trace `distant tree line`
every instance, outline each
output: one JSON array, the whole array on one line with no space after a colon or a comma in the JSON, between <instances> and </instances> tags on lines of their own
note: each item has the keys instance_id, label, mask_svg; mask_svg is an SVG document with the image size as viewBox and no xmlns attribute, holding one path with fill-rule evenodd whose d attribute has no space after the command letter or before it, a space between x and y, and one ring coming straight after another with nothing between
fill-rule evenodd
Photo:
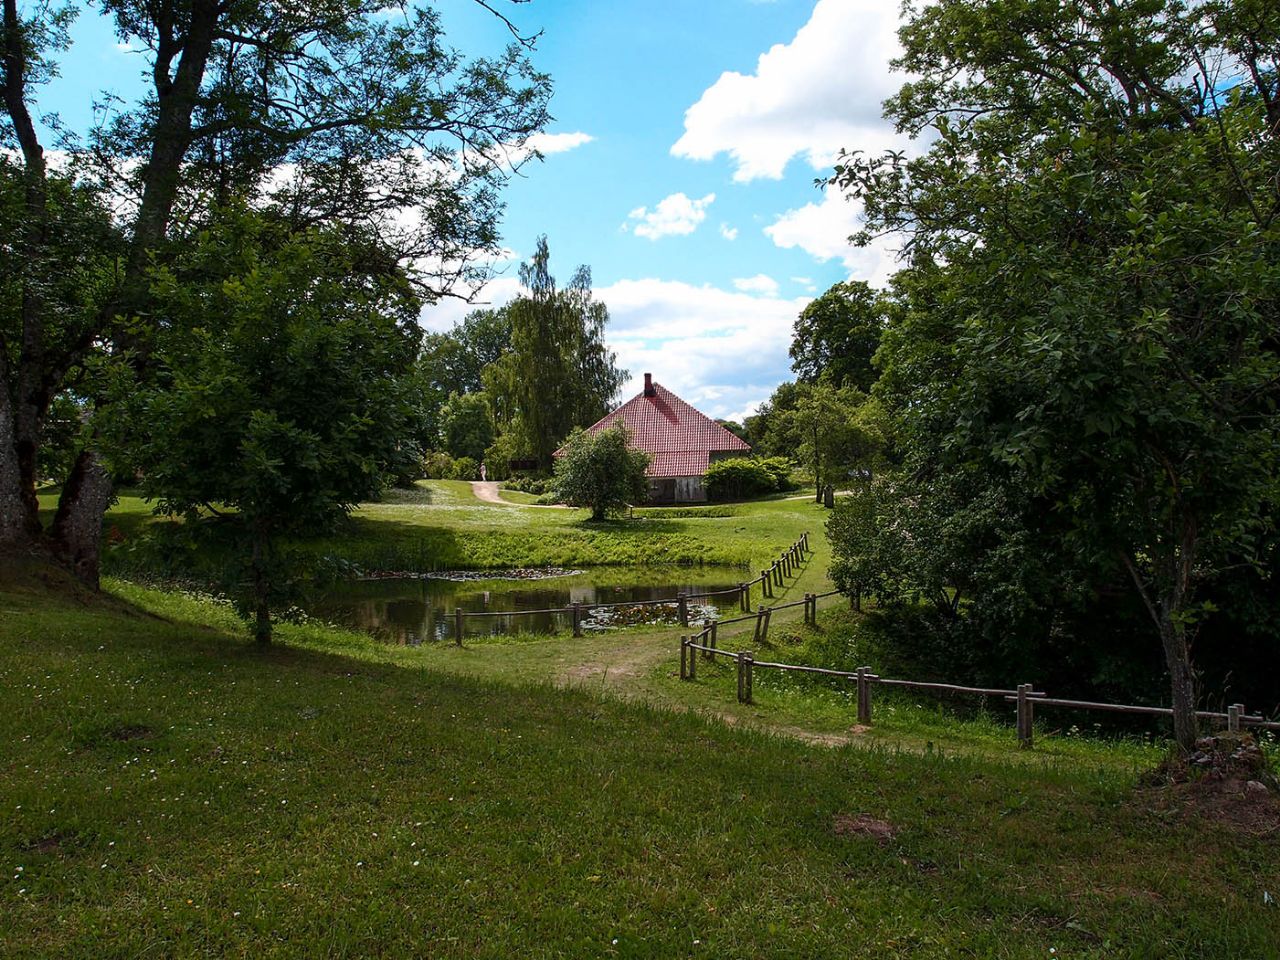
<instances>
[{"instance_id":1,"label":"distant tree line","mask_svg":"<svg viewBox=\"0 0 1280 960\"><path fill-rule=\"evenodd\" d=\"M441 451L457 462L435 459L433 470L471 479L479 461L487 464L490 478L505 479L512 463L525 464L530 472L549 473L553 464L553 453L574 428L591 425L606 414L628 374L617 366L615 354L606 347L603 336L608 319L607 307L594 299L589 267L579 266L567 286L559 289L549 270L549 248L545 237L539 237L533 257L519 268L523 289L513 301L499 308L473 311L449 332L428 335L418 371L422 392L440 412L438 419L425 420L421 442L427 450Z\"/></svg>"}]
</instances>

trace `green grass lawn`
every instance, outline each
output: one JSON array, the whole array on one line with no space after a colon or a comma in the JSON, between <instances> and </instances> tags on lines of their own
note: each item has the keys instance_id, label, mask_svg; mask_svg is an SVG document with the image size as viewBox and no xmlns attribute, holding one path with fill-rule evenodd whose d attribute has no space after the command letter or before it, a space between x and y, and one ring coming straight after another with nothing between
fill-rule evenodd
<instances>
[{"instance_id":1,"label":"green grass lawn","mask_svg":"<svg viewBox=\"0 0 1280 960\"><path fill-rule=\"evenodd\" d=\"M806 531L819 532L827 514L808 500L773 500L723 507L639 509L632 519L590 524L586 510L541 509L516 503L496 505L476 500L468 483L460 481L422 481L410 490L389 490L381 502L361 505L334 533L292 545L309 553L343 559L369 570L427 571L449 569L494 569L521 566L562 566L716 564L740 566L757 572ZM166 565L147 541L147 533L170 522L151 518L150 505L126 489L107 516L106 527L112 542L103 561L106 571L136 576ZM46 509L53 510L55 492L42 494Z\"/></svg>"},{"instance_id":2,"label":"green grass lawn","mask_svg":"<svg viewBox=\"0 0 1280 960\"><path fill-rule=\"evenodd\" d=\"M436 669L431 657L474 658L486 650L394 649L320 626L282 626L277 648L256 654L226 607L134 587L120 589L151 609L60 594L11 577L0 593L0 683L8 695L0 720L0 849L6 872L0 894L0 954L7 956L876 957L1272 957L1280 955L1280 909L1263 901L1280 893L1280 865L1272 837L1249 835L1136 788L1133 766L1058 758L820 747L717 721L540 684L500 683Z\"/></svg>"}]
</instances>

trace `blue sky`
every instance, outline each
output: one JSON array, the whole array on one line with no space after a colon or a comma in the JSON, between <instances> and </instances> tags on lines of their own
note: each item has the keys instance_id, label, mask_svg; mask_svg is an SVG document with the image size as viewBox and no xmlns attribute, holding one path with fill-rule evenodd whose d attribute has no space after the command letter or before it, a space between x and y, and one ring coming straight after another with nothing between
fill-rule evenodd
<instances>
[{"instance_id":1,"label":"blue sky","mask_svg":"<svg viewBox=\"0 0 1280 960\"><path fill-rule=\"evenodd\" d=\"M610 307L609 341L636 379L646 372L714 416L742 417L790 375L787 354L792 321L808 299L843 278L882 280L893 267L890 247L855 251L843 239L856 227L856 206L814 187L839 147L880 150L900 143L879 116L879 103L902 82L886 65L893 52L897 4L891 0L653 0L635 3L593 0L534 0L506 9L525 32L543 31L533 60L553 78L555 91L543 162L529 164L507 189L503 241L519 257L528 256L539 233L548 234L554 272L565 280L579 262L591 265L598 297ZM88 11L74 29L76 42L58 79L39 98L75 129L91 122L90 103L104 89L131 99L140 89L141 58L120 49L108 24ZM449 40L466 52L490 52L507 40L503 27L471 0L440 0L438 4ZM513 265L498 265L504 272L478 295L483 302L502 303L518 289ZM430 329L446 329L466 308L452 301L423 314Z\"/></svg>"}]
</instances>

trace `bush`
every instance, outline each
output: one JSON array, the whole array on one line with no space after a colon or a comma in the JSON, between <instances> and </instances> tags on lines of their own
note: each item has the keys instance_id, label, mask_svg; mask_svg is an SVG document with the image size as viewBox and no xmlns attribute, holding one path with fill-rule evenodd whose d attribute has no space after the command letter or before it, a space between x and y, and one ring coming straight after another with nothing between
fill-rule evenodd
<instances>
[{"instance_id":1,"label":"bush","mask_svg":"<svg viewBox=\"0 0 1280 960\"><path fill-rule=\"evenodd\" d=\"M732 458L718 461L712 464L704 476L704 481L708 499L714 501L738 500L791 489L790 464L785 457L774 457L766 459Z\"/></svg>"},{"instance_id":2,"label":"bush","mask_svg":"<svg viewBox=\"0 0 1280 960\"><path fill-rule=\"evenodd\" d=\"M628 504L642 501L647 491L645 471L649 463L649 455L629 446L630 434L619 424L594 434L576 429L566 442L564 455L557 461L555 468L555 496L572 506L590 507L593 520L603 520L608 514L621 512Z\"/></svg>"},{"instance_id":3,"label":"bush","mask_svg":"<svg viewBox=\"0 0 1280 960\"><path fill-rule=\"evenodd\" d=\"M784 492L797 488L792 476L793 465L789 458L782 456L775 456L766 458L761 458L757 461L770 475L773 479L774 485L774 492Z\"/></svg>"},{"instance_id":4,"label":"bush","mask_svg":"<svg viewBox=\"0 0 1280 960\"><path fill-rule=\"evenodd\" d=\"M449 479L470 481L479 479L479 462L473 458L464 456L454 460L451 468Z\"/></svg>"},{"instance_id":5,"label":"bush","mask_svg":"<svg viewBox=\"0 0 1280 960\"><path fill-rule=\"evenodd\" d=\"M422 466L423 475L429 479L450 479L453 475L454 463L453 458L445 451L435 451L427 454L423 459Z\"/></svg>"},{"instance_id":6,"label":"bush","mask_svg":"<svg viewBox=\"0 0 1280 960\"><path fill-rule=\"evenodd\" d=\"M502 488L537 495L542 495L550 489L551 481L545 478L526 476L514 476L502 483Z\"/></svg>"}]
</instances>

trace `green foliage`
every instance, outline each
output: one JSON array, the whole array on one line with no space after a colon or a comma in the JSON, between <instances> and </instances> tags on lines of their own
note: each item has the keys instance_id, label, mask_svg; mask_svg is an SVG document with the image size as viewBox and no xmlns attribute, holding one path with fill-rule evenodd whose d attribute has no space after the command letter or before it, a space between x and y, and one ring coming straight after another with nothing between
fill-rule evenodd
<instances>
[{"instance_id":1,"label":"green foliage","mask_svg":"<svg viewBox=\"0 0 1280 960\"><path fill-rule=\"evenodd\" d=\"M363 272L372 250L333 231L293 232L262 214L228 211L224 219L194 239L179 264L155 270L155 297L164 310L163 336L154 343L158 375L115 403L114 428L143 471L143 491L158 501L157 511L184 516L198 532L203 513L232 511L251 557L250 593L261 641L269 637L272 582L280 577L272 546L279 537L325 528L379 491L389 474L418 456L406 439L414 414L408 377L417 347L417 301L400 275ZM146 432L131 429L135 423L147 423Z\"/></svg>"},{"instance_id":2,"label":"green foliage","mask_svg":"<svg viewBox=\"0 0 1280 960\"><path fill-rule=\"evenodd\" d=\"M1036 4L942 0L917 11L904 31L904 68L917 75L889 104L890 116L904 128L933 127L934 143L921 157L845 158L834 179L864 200L871 230L909 230L910 267L895 278L896 315L881 344L879 394L898 418L913 509L897 515L914 543L920 527L950 510L974 515L984 535L936 538L937 568L982 570L987 553L1012 540L1045 552L1016 551L1017 584L1029 583L1048 562L1047 576L1099 594L1131 588L1161 640L1183 747L1194 740L1195 679L1189 644L1206 611L1199 598L1214 573L1259 565L1280 494L1280 361L1275 333L1280 309L1280 219L1274 215L1274 184L1280 173L1280 111L1273 96L1280 18L1251 3ZM973 593L974 603L998 612L1002 594L995 579ZM1238 82L1228 91L1219 81L1214 65L1223 63Z\"/></svg>"},{"instance_id":3,"label":"green foliage","mask_svg":"<svg viewBox=\"0 0 1280 960\"><path fill-rule=\"evenodd\" d=\"M799 380L805 383L827 382L836 387L851 386L868 393L878 376L871 362L878 348L890 305L890 299L861 281L849 281L836 284L807 305L796 320L790 352L793 367Z\"/></svg>"},{"instance_id":4,"label":"green foliage","mask_svg":"<svg viewBox=\"0 0 1280 960\"><path fill-rule=\"evenodd\" d=\"M477 462L484 457L486 449L494 442L495 431L487 397L482 393L452 394L440 413L441 429L441 439L444 449L455 458L467 458Z\"/></svg>"},{"instance_id":5,"label":"green foliage","mask_svg":"<svg viewBox=\"0 0 1280 960\"><path fill-rule=\"evenodd\" d=\"M501 488L539 495L549 492L553 482L546 478L527 476L516 476L504 481Z\"/></svg>"},{"instance_id":6,"label":"green foliage","mask_svg":"<svg viewBox=\"0 0 1280 960\"><path fill-rule=\"evenodd\" d=\"M432 451L424 456L422 462L422 471L425 478L434 480L451 479L453 474L454 464L453 458L445 451Z\"/></svg>"},{"instance_id":7,"label":"green foliage","mask_svg":"<svg viewBox=\"0 0 1280 960\"><path fill-rule=\"evenodd\" d=\"M486 368L482 378L501 432L512 435L511 446L524 451L544 469L551 468L553 452L574 427L588 427L607 413L610 402L628 375L616 366L616 355L604 345L603 333L609 317L605 304L594 301L589 267L579 266L566 288L558 289L549 269L549 251L545 237L539 237L534 257L520 268L520 278L525 290L505 309L511 325L511 350Z\"/></svg>"},{"instance_id":8,"label":"green foliage","mask_svg":"<svg viewBox=\"0 0 1280 960\"><path fill-rule=\"evenodd\" d=\"M467 481L478 480L480 463L472 457L465 456L454 459L449 472L449 479Z\"/></svg>"},{"instance_id":9,"label":"green foliage","mask_svg":"<svg viewBox=\"0 0 1280 960\"><path fill-rule=\"evenodd\" d=\"M763 459L737 457L714 461L703 476L708 499L714 501L740 500L791 489L791 464L785 457L775 457Z\"/></svg>"},{"instance_id":10,"label":"green foliage","mask_svg":"<svg viewBox=\"0 0 1280 960\"><path fill-rule=\"evenodd\" d=\"M620 424L594 433L577 430L566 441L564 452L555 463L554 494L561 503L590 508L593 520L602 520L610 514L623 511L628 505L644 501L647 491L645 473L650 461L648 454L629 446L630 434Z\"/></svg>"},{"instance_id":11,"label":"green foliage","mask_svg":"<svg viewBox=\"0 0 1280 960\"><path fill-rule=\"evenodd\" d=\"M868 482L883 465L887 443L887 429L877 403L853 387L835 388L825 383L812 384L800 383L795 386L789 410L772 414L770 426L771 448L791 450L810 469L818 492L827 487L837 488Z\"/></svg>"}]
</instances>

